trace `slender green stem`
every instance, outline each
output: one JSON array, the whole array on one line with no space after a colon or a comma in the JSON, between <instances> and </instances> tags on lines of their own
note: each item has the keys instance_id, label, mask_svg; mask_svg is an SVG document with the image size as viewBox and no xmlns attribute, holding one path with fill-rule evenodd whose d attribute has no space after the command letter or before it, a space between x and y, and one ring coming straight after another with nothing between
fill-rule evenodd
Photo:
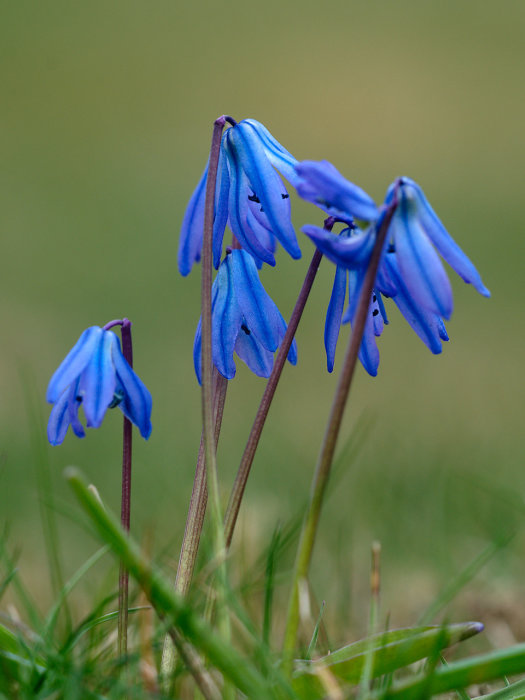
<instances>
[{"instance_id":1,"label":"slender green stem","mask_svg":"<svg viewBox=\"0 0 525 700\"><path fill-rule=\"evenodd\" d=\"M225 533L226 547L230 546L244 492L258 444L276 389L305 306L318 270L323 254L316 250L314 254L293 311L284 337L274 362L271 374L266 385L238 470L229 501L225 517ZM333 226L333 219L325 221L325 228Z\"/></svg>"},{"instance_id":2,"label":"slender green stem","mask_svg":"<svg viewBox=\"0 0 525 700\"><path fill-rule=\"evenodd\" d=\"M284 651L286 670L290 674L293 653L295 649L299 620L299 590L301 581L307 577L318 527L322 504L329 478L337 441L363 335L375 280L389 225L397 204L396 199L385 212L376 239L361 291L353 324L351 336L333 402L312 485L310 501L301 534L295 565L285 631Z\"/></svg>"},{"instance_id":3,"label":"slender green stem","mask_svg":"<svg viewBox=\"0 0 525 700\"><path fill-rule=\"evenodd\" d=\"M215 555L218 567L218 603L219 625L225 640L230 638L230 624L224 601L224 593L226 582L225 545L216 462L213 413L212 330L211 307L212 279L212 252L216 181L222 133L227 118L223 116L215 120L210 151L206 190L202 255L202 351L202 409L204 453L207 477L207 486L210 498L212 524L214 535Z\"/></svg>"}]
</instances>

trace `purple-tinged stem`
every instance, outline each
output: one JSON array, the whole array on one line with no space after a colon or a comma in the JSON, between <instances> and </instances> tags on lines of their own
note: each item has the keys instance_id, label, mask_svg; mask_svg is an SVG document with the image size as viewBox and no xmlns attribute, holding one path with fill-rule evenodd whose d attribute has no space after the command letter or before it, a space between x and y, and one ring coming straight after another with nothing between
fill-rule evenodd
<instances>
[{"instance_id":1,"label":"purple-tinged stem","mask_svg":"<svg viewBox=\"0 0 525 700\"><path fill-rule=\"evenodd\" d=\"M207 487L210 499L212 525L214 534L215 555L218 566L218 619L221 632L226 641L230 638L230 624L228 612L224 603L226 578L224 532L221 511L215 448L213 410L212 333L211 303L212 295L212 264L213 228L215 208L215 193L222 132L226 121L232 123L231 117L223 116L215 120L210 151L204 213L204 224L202 254L202 290L201 309L202 409L204 454L207 477Z\"/></svg>"},{"instance_id":2,"label":"purple-tinged stem","mask_svg":"<svg viewBox=\"0 0 525 700\"><path fill-rule=\"evenodd\" d=\"M397 196L383 215L361 291L353 324L351 336L336 390L312 485L310 501L298 548L285 631L284 648L284 668L291 674L293 653L295 649L299 620L299 591L301 583L307 577L318 527L322 504L329 478L337 441L365 327L375 280L389 226L397 204Z\"/></svg>"},{"instance_id":3,"label":"purple-tinged stem","mask_svg":"<svg viewBox=\"0 0 525 700\"><path fill-rule=\"evenodd\" d=\"M121 506L121 523L124 530L129 533L130 525L131 487L132 455L132 423L124 416L123 427L122 487ZM118 649L119 657L125 658L127 654L128 601L129 593L129 575L127 570L121 562L119 574L118 633ZM133 358L131 328L131 322L125 317L124 319L112 321L104 326L105 331L117 325L121 325L122 349L123 356L132 368L133 364Z\"/></svg>"},{"instance_id":4,"label":"purple-tinged stem","mask_svg":"<svg viewBox=\"0 0 525 700\"><path fill-rule=\"evenodd\" d=\"M202 435L200 444L193 486L188 512L184 536L180 554L175 583L175 590L183 596L187 594L192 579L196 561L204 522L208 498L208 494L206 482L206 472L204 460L204 444ZM215 449L217 446L221 428L228 381L215 368L214 373L214 406L215 428ZM175 646L169 634L167 634L164 641L161 664L161 676L164 687L168 688L176 664Z\"/></svg>"},{"instance_id":5,"label":"purple-tinged stem","mask_svg":"<svg viewBox=\"0 0 525 700\"><path fill-rule=\"evenodd\" d=\"M317 249L313 256L289 322L281 345L275 359L271 374L266 385L241 461L230 497L225 517L225 536L226 546L230 547L244 492L255 454L269 410L272 401L294 337L301 318L322 258L322 254ZM331 230L336 220L330 216L324 224L326 230Z\"/></svg>"}]
</instances>

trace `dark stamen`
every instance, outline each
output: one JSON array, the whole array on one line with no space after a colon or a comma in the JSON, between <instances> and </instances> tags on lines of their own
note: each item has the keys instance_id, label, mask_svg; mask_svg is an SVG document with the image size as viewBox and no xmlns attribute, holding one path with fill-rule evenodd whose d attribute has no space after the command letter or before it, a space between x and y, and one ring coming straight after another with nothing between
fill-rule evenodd
<instances>
[{"instance_id":1,"label":"dark stamen","mask_svg":"<svg viewBox=\"0 0 525 700\"><path fill-rule=\"evenodd\" d=\"M283 200L289 198L289 194L287 193L283 194L282 192L281 196Z\"/></svg>"},{"instance_id":2,"label":"dark stamen","mask_svg":"<svg viewBox=\"0 0 525 700\"><path fill-rule=\"evenodd\" d=\"M250 335L251 333L251 332L245 324L243 324L241 325L241 329L246 335Z\"/></svg>"},{"instance_id":3,"label":"dark stamen","mask_svg":"<svg viewBox=\"0 0 525 700\"><path fill-rule=\"evenodd\" d=\"M374 309L373 311L373 315L374 317L378 315L379 314L379 310L378 309Z\"/></svg>"},{"instance_id":4,"label":"dark stamen","mask_svg":"<svg viewBox=\"0 0 525 700\"><path fill-rule=\"evenodd\" d=\"M256 203L260 203L260 200L256 194L255 192L253 195L249 195L248 197L249 201L255 202Z\"/></svg>"}]
</instances>

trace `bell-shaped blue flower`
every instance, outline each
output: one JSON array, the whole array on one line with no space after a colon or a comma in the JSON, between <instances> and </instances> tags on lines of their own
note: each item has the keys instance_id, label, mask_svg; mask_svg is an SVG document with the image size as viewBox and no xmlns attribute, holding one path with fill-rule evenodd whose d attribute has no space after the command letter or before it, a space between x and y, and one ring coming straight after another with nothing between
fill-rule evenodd
<instances>
[{"instance_id":1,"label":"bell-shaped blue flower","mask_svg":"<svg viewBox=\"0 0 525 700\"><path fill-rule=\"evenodd\" d=\"M48 386L46 398L48 402L54 404L49 419L47 431L49 442L53 445L62 444L70 424L74 434L81 438L86 436L78 415L79 407L83 407L87 427L98 428L101 424L107 410L118 405L126 417L139 428L141 434L146 440L151 432L151 417L152 400L149 392L122 354L119 338L112 331L93 326L84 331L75 345L55 372Z\"/></svg>"},{"instance_id":2,"label":"bell-shaped blue flower","mask_svg":"<svg viewBox=\"0 0 525 700\"><path fill-rule=\"evenodd\" d=\"M297 192L302 198L315 204L331 216L348 221L355 219L366 221L374 221L379 216L379 211L375 203L370 196L359 187L345 179L337 169L329 161L302 161L295 166L295 170L299 178L296 187Z\"/></svg>"},{"instance_id":3,"label":"bell-shaped blue flower","mask_svg":"<svg viewBox=\"0 0 525 700\"><path fill-rule=\"evenodd\" d=\"M362 232L355 224L351 224L337 235L327 230L312 226L304 226L303 230L326 256L336 264L336 268L332 292L327 311L324 337L328 372L333 371L337 343L342 323L353 322L363 281L375 238L370 232ZM379 290L374 289L371 300L359 353L359 359L368 373L376 377L379 364L379 353L375 339L382 333L384 324L388 322ZM349 302L347 310L343 316L347 284L349 293Z\"/></svg>"},{"instance_id":4,"label":"bell-shaped blue flower","mask_svg":"<svg viewBox=\"0 0 525 700\"><path fill-rule=\"evenodd\" d=\"M296 159L278 143L264 126L255 120L246 119L227 129L221 141L215 196L215 211L213 235L214 266L218 268L222 254L222 243L227 222L242 248L251 254L260 266L264 262L275 266L275 247L278 240L293 258L299 258L301 254L291 221L289 195L278 173L282 174L294 187L298 179L295 169ZM178 264L181 274L187 275L195 262L200 260L203 232L205 195L208 167L202 177L190 200L184 216L179 246Z\"/></svg>"},{"instance_id":5,"label":"bell-shaped blue flower","mask_svg":"<svg viewBox=\"0 0 525 700\"><path fill-rule=\"evenodd\" d=\"M387 193L385 204L389 204L396 196L397 204L389 229L387 245L395 252L398 271L410 296L427 311L445 319L449 319L453 309L452 291L448 277L439 257L438 252L466 282L473 284L477 291L486 297L490 296L490 292L483 284L480 276L473 264L448 233L426 199L422 189L412 180L403 176L392 184Z\"/></svg>"},{"instance_id":6,"label":"bell-shaped blue flower","mask_svg":"<svg viewBox=\"0 0 525 700\"><path fill-rule=\"evenodd\" d=\"M273 365L273 355L283 339L287 326L277 307L262 286L254 259L246 251L238 249L227 249L227 254L220 266L212 288L212 354L213 362L219 372L227 379L231 379L235 376L236 368L233 356L234 351L256 375L266 377L270 375ZM199 384L201 381L201 320L199 320L194 345L194 365ZM296 364L297 356L295 340L288 354L288 359L292 364Z\"/></svg>"}]
</instances>

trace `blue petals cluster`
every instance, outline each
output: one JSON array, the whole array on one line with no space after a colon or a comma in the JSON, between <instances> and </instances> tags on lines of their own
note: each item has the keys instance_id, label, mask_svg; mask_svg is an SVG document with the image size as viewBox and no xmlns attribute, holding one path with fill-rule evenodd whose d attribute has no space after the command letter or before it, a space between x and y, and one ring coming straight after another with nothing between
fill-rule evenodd
<instances>
[{"instance_id":1,"label":"blue petals cluster","mask_svg":"<svg viewBox=\"0 0 525 700\"><path fill-rule=\"evenodd\" d=\"M76 436L81 438L86 435L78 415L79 407L83 407L87 427L99 428L108 408L119 407L127 418L138 427L143 438L148 439L151 432L151 418L152 401L149 391L130 366L122 353L119 339L113 332L94 325L84 331L77 342L57 369L50 381L47 391L47 402L54 404L49 419L47 431L49 442L54 446L62 443L70 425Z\"/></svg>"},{"instance_id":2,"label":"blue petals cluster","mask_svg":"<svg viewBox=\"0 0 525 700\"><path fill-rule=\"evenodd\" d=\"M282 175L294 186L298 179L295 169L297 161L270 133L262 124L253 119L245 119L226 130L222 137L215 195L215 210L213 234L213 255L215 268L219 268L225 229L228 223L239 244L254 258L259 266L265 263L274 266L277 240L294 259L300 258L301 253L291 221L289 195L278 173ZM203 234L205 195L208 170L207 165L200 181L189 202L184 217L181 232L178 257L179 272L186 277L194 264L200 260Z\"/></svg>"},{"instance_id":3,"label":"blue petals cluster","mask_svg":"<svg viewBox=\"0 0 525 700\"><path fill-rule=\"evenodd\" d=\"M212 288L212 357L214 365L225 378L231 379L235 376L236 368L233 356L234 351L257 376L269 377L273 366L273 356L284 336L286 329L286 323L275 304L262 286L254 259L246 251L238 249L227 249L227 254L220 266ZM200 384L201 382L201 319L199 321L194 344L194 366ZM288 354L288 360L294 365L297 361L295 340Z\"/></svg>"},{"instance_id":4,"label":"blue petals cluster","mask_svg":"<svg viewBox=\"0 0 525 700\"><path fill-rule=\"evenodd\" d=\"M446 260L465 282L471 283L481 295L491 296L473 264L448 233L428 202L421 188L411 179L404 177L397 179L388 190L383 207L375 213L370 205L366 211L368 195L351 183L344 180L332 165L324 162L300 164L296 169L302 180L297 187L298 193L319 204L327 211L349 225L338 235L314 226L304 226L303 230L327 258L336 264L336 274L325 326L325 342L328 370L332 370L340 323L353 320L361 288L377 233L382 225L387 207L394 205L395 209L389 227L372 297L360 351L360 360L371 376L377 375L379 356L375 340L381 333L387 320L382 297L392 298L411 327L433 353L440 353L448 335L443 321L450 318L453 308L451 285L439 256ZM372 223L365 229L359 229L353 222L353 218L367 218ZM347 278L349 289L349 306L343 317Z\"/></svg>"},{"instance_id":5,"label":"blue petals cluster","mask_svg":"<svg viewBox=\"0 0 525 700\"><path fill-rule=\"evenodd\" d=\"M212 334L213 360L220 373L229 379L235 375L234 351L260 376L269 376L273 363L273 354L281 341L286 327L281 315L261 285L256 271L265 263L275 266L275 253L278 241L294 259L301 255L290 217L290 200L281 176L291 183L301 197L317 206L345 227L338 235L331 232L331 227L305 226L302 230L337 267L325 325L325 344L328 371L333 371L336 347L342 323L353 322L370 257L387 211L394 208L372 295L359 354L363 367L374 377L380 364L377 340L388 322L383 299L391 297L411 327L434 354L442 351L442 342L449 340L444 322L452 316L453 304L450 282L441 262L441 257L468 283L484 296L491 296L473 264L448 233L428 202L420 186L407 177L398 178L390 187L380 208L363 189L348 180L328 161L298 161L256 120L246 119L238 123L228 118L232 126L222 134L216 185L213 236L213 260L218 273L213 288ZM205 194L208 171L207 166L185 212L179 248L179 269L185 276L200 259L203 237ZM241 250L230 250L221 264L224 233L228 223ZM194 343L194 364L200 382L200 323ZM289 359L295 363L295 346Z\"/></svg>"}]
</instances>

